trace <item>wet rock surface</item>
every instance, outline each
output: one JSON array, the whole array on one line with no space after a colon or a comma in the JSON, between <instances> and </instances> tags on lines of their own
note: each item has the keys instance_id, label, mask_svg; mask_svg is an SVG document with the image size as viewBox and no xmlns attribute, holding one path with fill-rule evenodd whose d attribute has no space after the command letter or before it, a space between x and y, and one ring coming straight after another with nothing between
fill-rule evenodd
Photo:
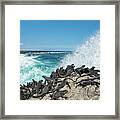
<instances>
[{"instance_id":1,"label":"wet rock surface","mask_svg":"<svg viewBox=\"0 0 120 120\"><path fill-rule=\"evenodd\" d=\"M89 68L84 65L78 68L75 68L74 64L70 65L68 65L65 69L62 67L51 73L50 77L44 76L42 76L44 80L36 81L33 78L32 82L27 83L27 85L20 85L20 99L23 100L29 100L27 99L34 100L99 100L100 96L100 71L96 69L94 68L96 67Z\"/></svg>"}]
</instances>

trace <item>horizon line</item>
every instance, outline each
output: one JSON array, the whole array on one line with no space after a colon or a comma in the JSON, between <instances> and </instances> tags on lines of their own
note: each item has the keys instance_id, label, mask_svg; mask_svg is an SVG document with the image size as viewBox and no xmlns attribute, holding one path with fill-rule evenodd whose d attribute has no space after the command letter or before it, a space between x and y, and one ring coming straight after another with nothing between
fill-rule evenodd
<instances>
[{"instance_id":1,"label":"horizon line","mask_svg":"<svg viewBox=\"0 0 120 120\"><path fill-rule=\"evenodd\" d=\"M20 52L72 52L72 50L20 50Z\"/></svg>"}]
</instances>

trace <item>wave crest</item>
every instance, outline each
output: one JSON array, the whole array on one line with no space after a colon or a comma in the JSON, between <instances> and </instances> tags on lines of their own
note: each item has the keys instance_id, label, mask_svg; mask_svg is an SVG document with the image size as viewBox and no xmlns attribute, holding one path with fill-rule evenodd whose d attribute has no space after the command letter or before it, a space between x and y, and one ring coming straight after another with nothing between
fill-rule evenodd
<instances>
[{"instance_id":1,"label":"wave crest","mask_svg":"<svg viewBox=\"0 0 120 120\"><path fill-rule=\"evenodd\" d=\"M77 47L75 51L72 53L65 56L60 63L60 66L66 67L68 65L73 64L77 67L79 67L84 64L88 67L96 66L94 67L99 68L100 68L100 32L98 31L94 34L96 35L93 35L89 38L88 39L85 43Z\"/></svg>"}]
</instances>

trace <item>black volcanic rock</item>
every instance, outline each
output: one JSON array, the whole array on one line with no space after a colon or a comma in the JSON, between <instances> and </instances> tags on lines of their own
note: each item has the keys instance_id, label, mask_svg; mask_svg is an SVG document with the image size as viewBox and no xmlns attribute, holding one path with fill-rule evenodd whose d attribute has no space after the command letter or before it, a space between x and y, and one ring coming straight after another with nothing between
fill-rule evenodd
<instances>
[{"instance_id":1,"label":"black volcanic rock","mask_svg":"<svg viewBox=\"0 0 120 120\"><path fill-rule=\"evenodd\" d=\"M77 68L76 69L73 63L72 65L68 65L65 70L62 66L60 69L57 69L51 73L50 77L45 76L41 76L45 79L37 82L33 79L32 78L32 82L27 83L27 85L20 85L20 99L23 100L33 99L52 100L87 100L91 99L94 100L98 100L100 96L100 73L99 75L100 70L96 70L94 66L91 68L85 67L85 65L83 65Z\"/></svg>"}]
</instances>

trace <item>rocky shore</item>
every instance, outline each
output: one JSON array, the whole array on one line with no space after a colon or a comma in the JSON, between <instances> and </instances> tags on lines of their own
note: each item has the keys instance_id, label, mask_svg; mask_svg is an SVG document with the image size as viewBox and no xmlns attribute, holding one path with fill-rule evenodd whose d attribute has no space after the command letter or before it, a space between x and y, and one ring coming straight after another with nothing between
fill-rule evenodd
<instances>
[{"instance_id":1,"label":"rocky shore","mask_svg":"<svg viewBox=\"0 0 120 120\"><path fill-rule=\"evenodd\" d=\"M23 100L62 100L99 100L100 96L100 70L95 69L95 67L93 67L89 68L84 65L81 66L77 68L76 69L73 63L72 65L68 65L65 69L62 67L58 69L55 70L57 71L53 71L49 77L45 76L41 76L43 77L43 80L38 81L38 82L33 79L32 78L32 82L27 83L27 85L20 85L20 99Z\"/></svg>"}]
</instances>

